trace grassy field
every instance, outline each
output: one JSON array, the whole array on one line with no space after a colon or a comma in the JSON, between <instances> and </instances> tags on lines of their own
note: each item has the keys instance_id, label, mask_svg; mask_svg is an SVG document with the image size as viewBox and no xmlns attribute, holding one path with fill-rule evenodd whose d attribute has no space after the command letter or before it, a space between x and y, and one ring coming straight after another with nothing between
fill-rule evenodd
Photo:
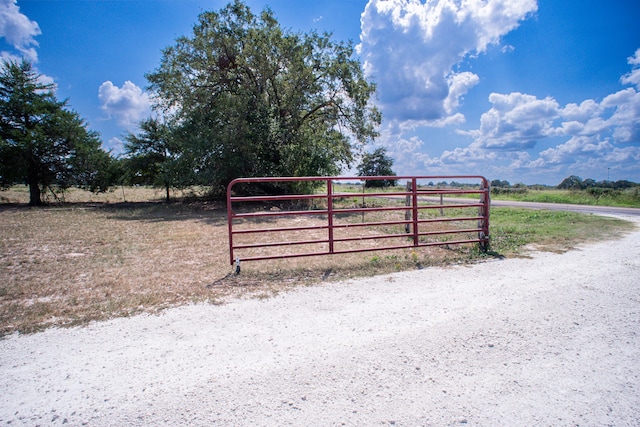
<instances>
[{"instance_id":1,"label":"grassy field","mask_svg":"<svg viewBox=\"0 0 640 427\"><path fill-rule=\"evenodd\" d=\"M226 209L222 203L201 201L190 192L178 194L180 201L168 204L162 203L163 192L145 188L123 188L99 196L73 189L65 195L65 202L37 209L26 206L28 194L21 186L1 193L0 218L0 336L17 331L26 333L52 326L80 325L92 321L156 311L169 307L195 302L220 303L235 297L268 298L291 287L310 285L326 280L336 280L446 264L472 263L495 257L525 256L531 250L565 251L583 242L611 238L630 229L630 223L609 218L554 211L534 211L503 208L493 208L491 218L491 252L482 255L475 245L424 248L272 261L260 261L244 264L242 274L235 276L229 263Z\"/></svg>"},{"instance_id":2,"label":"grassy field","mask_svg":"<svg viewBox=\"0 0 640 427\"><path fill-rule=\"evenodd\" d=\"M581 190L566 190L548 189L542 190L528 189L522 192L506 192L497 194L493 193L492 198L498 200L509 200L531 202L556 203L609 206L640 208L640 188L633 188L622 190L611 190L609 191L601 189Z\"/></svg>"}]
</instances>

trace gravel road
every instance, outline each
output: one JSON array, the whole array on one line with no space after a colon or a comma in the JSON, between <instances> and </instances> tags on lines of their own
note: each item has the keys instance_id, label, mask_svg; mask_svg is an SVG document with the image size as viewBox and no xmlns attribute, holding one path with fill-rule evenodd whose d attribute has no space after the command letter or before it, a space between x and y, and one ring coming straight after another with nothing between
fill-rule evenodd
<instances>
[{"instance_id":1,"label":"gravel road","mask_svg":"<svg viewBox=\"0 0 640 427\"><path fill-rule=\"evenodd\" d=\"M220 306L194 305L169 310L162 313L96 323L81 328L49 330L29 336L12 335L0 341L0 425L88 425L92 426L187 425L194 426L225 425L268 426L281 425L394 425L398 426L449 425L617 425L640 426L640 229L620 239L581 247L563 254L535 253L529 258L497 260L470 266L435 268L302 288L265 300L236 300Z\"/></svg>"}]
</instances>

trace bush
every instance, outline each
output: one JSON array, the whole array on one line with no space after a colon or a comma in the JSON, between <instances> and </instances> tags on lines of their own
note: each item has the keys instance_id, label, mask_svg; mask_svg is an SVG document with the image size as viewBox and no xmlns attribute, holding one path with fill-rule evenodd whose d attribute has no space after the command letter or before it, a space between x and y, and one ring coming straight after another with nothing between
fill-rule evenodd
<instances>
[{"instance_id":1,"label":"bush","mask_svg":"<svg viewBox=\"0 0 640 427\"><path fill-rule=\"evenodd\" d=\"M607 197L612 197L620 195L620 191L611 188L591 187L592 188L588 188L584 191L591 196L597 199L604 196Z\"/></svg>"},{"instance_id":2,"label":"bush","mask_svg":"<svg viewBox=\"0 0 640 427\"><path fill-rule=\"evenodd\" d=\"M506 194L526 194L529 190L525 187L511 187L507 188L503 187L491 187L491 194L493 195Z\"/></svg>"}]
</instances>

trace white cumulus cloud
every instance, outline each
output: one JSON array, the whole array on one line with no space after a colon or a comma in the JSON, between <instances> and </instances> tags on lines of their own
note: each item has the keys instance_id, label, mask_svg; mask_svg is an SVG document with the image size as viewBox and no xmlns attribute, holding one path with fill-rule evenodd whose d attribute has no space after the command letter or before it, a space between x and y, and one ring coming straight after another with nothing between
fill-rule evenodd
<instances>
[{"instance_id":1,"label":"white cumulus cloud","mask_svg":"<svg viewBox=\"0 0 640 427\"><path fill-rule=\"evenodd\" d=\"M378 84L379 103L385 116L391 120L418 122L423 125L440 125L448 123L460 123L460 116L452 121L447 119L455 114L461 99L479 80L478 76L470 72L459 72L454 69L466 56L484 52L489 44L499 43L501 37L518 26L521 21L537 10L536 0L432 0L424 2L417 0L370 0L361 17L361 42L358 47L366 74Z\"/></svg>"},{"instance_id":2,"label":"white cumulus cloud","mask_svg":"<svg viewBox=\"0 0 640 427\"><path fill-rule=\"evenodd\" d=\"M532 147L538 140L554 133L553 122L559 115L559 104L552 98L539 99L534 96L517 92L505 95L494 93L490 94L489 100L494 106L481 116L481 127L475 134L477 143L486 148L495 149L508 149L512 150L525 149Z\"/></svg>"},{"instance_id":3,"label":"white cumulus cloud","mask_svg":"<svg viewBox=\"0 0 640 427\"><path fill-rule=\"evenodd\" d=\"M595 136L576 136L571 138L566 142L555 147L542 151L539 155L540 160L536 162L536 166L542 166L550 164L563 163L570 163L575 161L578 157L583 156L592 157L595 155L605 155L614 148L608 141L601 141Z\"/></svg>"},{"instance_id":4,"label":"white cumulus cloud","mask_svg":"<svg viewBox=\"0 0 640 427\"><path fill-rule=\"evenodd\" d=\"M151 102L149 94L145 92L139 87L130 81L125 81L121 88L115 85L110 81L105 81L99 88L99 92L98 97L101 103L101 109L108 114L110 118L115 118L120 125L128 129L134 128L140 120L148 116L150 113Z\"/></svg>"},{"instance_id":5,"label":"white cumulus cloud","mask_svg":"<svg viewBox=\"0 0 640 427\"><path fill-rule=\"evenodd\" d=\"M598 171L609 168L621 176L640 173L640 90L635 87L627 87L606 96L600 101L589 99L561 106L553 97L539 98L533 95L517 92L505 94L491 93L488 99L492 107L481 115L480 127L469 131L457 130L457 134L473 138L468 146L443 151L439 156L426 156L417 151L425 144L418 140L406 148L416 150L398 157L403 163L409 159L422 162L423 169L456 173L463 173L470 170L482 170L488 176L502 177L509 176L527 176L531 181L537 177L544 181L549 175L572 174L598 178ZM640 49L628 61L633 71L619 80L624 84L635 85L631 77L640 64ZM543 142L549 147L535 155L533 148Z\"/></svg>"},{"instance_id":6,"label":"white cumulus cloud","mask_svg":"<svg viewBox=\"0 0 640 427\"><path fill-rule=\"evenodd\" d=\"M19 53L23 57L32 62L37 62L38 58L36 48L38 44L34 37L42 34L37 22L31 20L25 15L21 13L16 0L0 0L0 37L4 38L8 44L12 45ZM10 60L14 61L20 58L13 53L4 51L0 53L3 60Z\"/></svg>"},{"instance_id":7,"label":"white cumulus cloud","mask_svg":"<svg viewBox=\"0 0 640 427\"><path fill-rule=\"evenodd\" d=\"M634 56L628 58L628 63L634 67L631 72L621 77L620 81L624 84L632 84L636 86L636 87L640 87L640 49L637 49Z\"/></svg>"},{"instance_id":8,"label":"white cumulus cloud","mask_svg":"<svg viewBox=\"0 0 640 427\"><path fill-rule=\"evenodd\" d=\"M532 95L519 93L501 94L494 93L490 95L491 109L482 115L480 129L465 132L474 139L469 147L443 153L440 160L454 164L464 155L480 158L488 154L482 154L479 150L497 154L497 158L510 163L507 170L551 170L556 167L583 173L589 176L594 168L602 168L604 164L611 164L620 170L637 171L640 167L640 92L635 88L629 87L603 97L601 103L589 98L579 103L570 103L562 107L551 97L540 99ZM540 140L553 137L568 138L555 146L541 151L535 159L527 159L528 155L516 160L512 159L514 151L524 154ZM632 68L632 72L622 77L621 83L634 85L637 68L640 63L640 49L628 61Z\"/></svg>"}]
</instances>

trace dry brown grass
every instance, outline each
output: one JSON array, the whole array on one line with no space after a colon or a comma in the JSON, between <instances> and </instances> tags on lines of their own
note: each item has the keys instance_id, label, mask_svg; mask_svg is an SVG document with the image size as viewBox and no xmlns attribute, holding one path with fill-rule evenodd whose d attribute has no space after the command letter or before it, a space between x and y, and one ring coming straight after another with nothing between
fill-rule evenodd
<instances>
[{"instance_id":1,"label":"dry brown grass","mask_svg":"<svg viewBox=\"0 0 640 427\"><path fill-rule=\"evenodd\" d=\"M72 324L157 309L190 301L205 301L215 297L205 287L219 272L224 257L217 246L218 236L211 236L224 221L220 211L204 209L194 210L186 206L165 206L158 204L102 206L79 205L33 209L21 207L3 208L0 226L3 237L0 249L0 315L1 331L6 333L13 330L30 331L49 324Z\"/></svg>"}]
</instances>

